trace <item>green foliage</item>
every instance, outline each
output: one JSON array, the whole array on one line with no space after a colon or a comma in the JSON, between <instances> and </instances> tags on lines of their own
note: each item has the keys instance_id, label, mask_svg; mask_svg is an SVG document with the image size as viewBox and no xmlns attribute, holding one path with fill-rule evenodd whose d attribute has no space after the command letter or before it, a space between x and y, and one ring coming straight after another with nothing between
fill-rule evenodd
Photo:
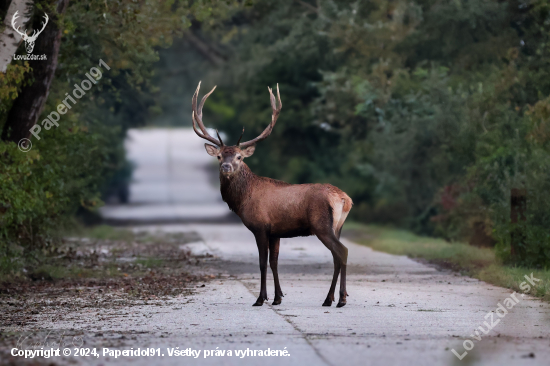
<instances>
[{"instance_id":1,"label":"green foliage","mask_svg":"<svg viewBox=\"0 0 550 366\"><path fill-rule=\"evenodd\" d=\"M28 62L24 62L17 65L12 64L8 65L6 73L0 73L0 125L3 125L6 112L10 109L13 100L17 98L20 87L24 85L26 73L30 70Z\"/></svg>"},{"instance_id":2,"label":"green foliage","mask_svg":"<svg viewBox=\"0 0 550 366\"><path fill-rule=\"evenodd\" d=\"M203 79L203 91L218 83L218 88L205 105L205 122L227 132L229 143L235 143L244 125L246 141L258 135L270 121L271 109L266 87L279 83L284 109L270 138L261 143L247 162L256 173L296 183L329 182L345 190L356 202L351 214L355 220L394 224L427 235L441 236L450 241L467 241L478 234L496 242L499 258L508 263L542 267L550 265L550 154L550 5L545 1L448 0L292 1L219 2L215 1L73 1L62 20L63 38L59 66L45 111L52 110L100 57L113 68L62 121L56 130L43 131L43 139L35 143L32 153L22 158L14 145L3 146L2 169L24 185L2 183L12 191L1 196L5 248L31 244L38 235L45 244L48 229L81 206L91 209L100 204L99 192L116 170L124 168L122 142L127 128L151 122L172 126L191 114L188 102L198 80ZM29 81L27 64L15 62L0 81L0 124L22 84ZM510 194L513 188L527 191L526 220L511 224ZM57 205L50 207L33 194L52 194Z\"/></svg>"},{"instance_id":3,"label":"green foliage","mask_svg":"<svg viewBox=\"0 0 550 366\"><path fill-rule=\"evenodd\" d=\"M102 59L110 67L109 71L102 67L102 79L59 120L59 126L47 130L43 127L38 140L31 136L33 147L30 152L22 153L14 143L0 142L0 273L16 273L21 267L43 262L45 254L56 252L59 230L77 211L93 211L102 205L101 193L113 175L127 168L122 142L128 128L143 125L155 105L152 66L158 59L158 48L171 46L174 37L180 37L193 21L208 21L211 17L224 17L228 9L239 3L225 2L219 6L217 1L203 0L190 2L184 1L121 0L113 1L93 0L89 1L71 1L66 12L57 22L62 32L62 40L56 72L40 122L74 89L74 84L79 83L86 78L85 74ZM6 74L0 74L0 127L2 127L14 100L24 83L32 83L27 62L13 61ZM36 2L36 7L51 13L52 1Z\"/></svg>"},{"instance_id":4,"label":"green foliage","mask_svg":"<svg viewBox=\"0 0 550 366\"><path fill-rule=\"evenodd\" d=\"M33 257L38 256L55 251L55 234L65 218L75 214L79 206L89 209L93 209L101 205L99 194L101 175L89 172L107 172L108 139L110 135L104 131L99 130L94 133L82 133L77 123L71 124L66 120L64 128L53 129L42 134L42 140L34 142L33 149L27 153L22 153L14 143L0 144L0 181L2 185L0 192L0 201L2 205L0 240L2 253L13 254L25 250ZM39 253L31 253L40 248Z\"/></svg>"},{"instance_id":5,"label":"green foliage","mask_svg":"<svg viewBox=\"0 0 550 366\"><path fill-rule=\"evenodd\" d=\"M256 173L294 182L331 182L349 193L356 203L350 215L358 220L397 224L420 233L467 241L478 231L496 242L501 259L518 264L543 267L550 265L549 217L550 213L548 128L550 6L546 1L504 2L490 0L446 1L424 0L413 1L383 0L364 2L339 1L299 2L289 0L276 3L261 1L233 18L239 20L221 29L209 30L212 39L218 39L233 52L224 70L221 88L214 95L207 123L223 128L235 140L244 124L246 139L259 133L269 121L270 108L265 87L279 83L284 107L272 136L262 143L247 162ZM526 190L528 198L526 221L511 225L510 220L510 193L513 188ZM511 255L511 231L521 232L518 253Z\"/></svg>"}]
</instances>

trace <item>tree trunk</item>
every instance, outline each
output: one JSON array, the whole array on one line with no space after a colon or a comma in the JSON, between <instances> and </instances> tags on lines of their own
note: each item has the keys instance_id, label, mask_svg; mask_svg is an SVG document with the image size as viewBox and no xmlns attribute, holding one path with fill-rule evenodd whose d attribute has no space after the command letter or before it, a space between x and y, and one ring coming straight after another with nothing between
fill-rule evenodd
<instances>
[{"instance_id":1,"label":"tree trunk","mask_svg":"<svg viewBox=\"0 0 550 366\"><path fill-rule=\"evenodd\" d=\"M26 29L26 25L29 20L30 12L32 5L32 1L26 0L12 0L9 6L4 22L5 27L2 33L0 33L0 72L5 73L9 64L21 41L21 36L13 29L11 24L14 14L18 12L16 24L21 27L21 30Z\"/></svg>"},{"instance_id":2,"label":"tree trunk","mask_svg":"<svg viewBox=\"0 0 550 366\"><path fill-rule=\"evenodd\" d=\"M527 193L525 189L521 189L513 188L511 191L511 221L513 224L517 224L521 221L526 221ZM525 256L525 232L521 226L514 226L511 233L511 258L523 260Z\"/></svg>"},{"instance_id":3,"label":"tree trunk","mask_svg":"<svg viewBox=\"0 0 550 366\"><path fill-rule=\"evenodd\" d=\"M64 13L68 4L68 0L57 0L57 14L51 14L49 22L44 30L37 38L33 54L38 55L46 54L46 60L36 60L28 61L32 69L32 75L34 82L30 85L23 87L9 112L2 134L2 140L7 141L19 142L21 139L30 137L30 129L35 125L47 99L58 61L58 56L61 40L62 30L57 27L58 15ZM35 21L34 28L39 29L43 20L42 16L38 16Z\"/></svg>"}]
</instances>

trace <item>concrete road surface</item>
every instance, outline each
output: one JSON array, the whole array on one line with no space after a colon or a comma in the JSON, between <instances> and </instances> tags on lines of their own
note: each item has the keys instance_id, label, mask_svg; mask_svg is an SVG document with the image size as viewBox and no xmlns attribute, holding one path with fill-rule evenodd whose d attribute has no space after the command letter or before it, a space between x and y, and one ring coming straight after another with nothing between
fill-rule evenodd
<instances>
[{"instance_id":1,"label":"concrete road surface","mask_svg":"<svg viewBox=\"0 0 550 366\"><path fill-rule=\"evenodd\" d=\"M202 147L202 142L188 130L179 131L154 130L132 132L131 155L139 166L132 191L134 204L124 207L107 207L104 212L108 217L146 221L160 216L183 222L179 224L139 227L153 231L180 232L197 231L203 240L181 246L196 253L212 255L208 263L212 272L223 275L198 289L194 295L173 298L169 304L140 305L127 308L98 310L83 308L78 312L66 315L62 321L50 322L46 316L36 325L42 328L82 330L86 347L108 347L121 349L157 347L161 355L153 357L130 357L70 358L74 362L82 364L191 365L548 365L550 361L550 306L538 300L517 294L518 303L506 314L498 308L512 291L449 272L437 270L404 257L380 253L348 241L343 242L349 248L348 303L344 308L321 307L330 286L332 259L327 249L314 237L282 240L279 263L282 288L285 296L280 306L251 307L259 294L259 271L256 245L250 232L240 223L201 223L193 218L195 209L199 218L217 214L221 222L226 212L207 171L210 159ZM176 349L200 351L198 358L168 355ZM254 356L250 353L269 350L288 352L287 356ZM268 277L269 297L273 297L273 283ZM491 324L495 326L486 334L481 331Z\"/></svg>"},{"instance_id":2,"label":"concrete road surface","mask_svg":"<svg viewBox=\"0 0 550 366\"><path fill-rule=\"evenodd\" d=\"M240 224L190 224L152 227L145 228L154 231L181 232L196 231L203 237L203 241L182 245L198 254L212 254L209 266L223 277L209 282L192 297L176 297L168 304L135 306L110 310L87 309L66 315L63 321L48 322L46 317L37 325L44 329L63 329L82 330L85 338L85 347L131 349L150 347L160 349L161 357L85 358L72 360L82 363L99 364L177 365L182 364L213 365L410 365L547 365L550 358L549 318L550 306L538 300L517 295L519 302L501 319L498 315L486 316L510 295L511 291L493 286L477 280L447 272L442 272L404 257L385 254L345 241L349 249L348 304L343 308L321 307L330 284L333 261L327 249L314 237L282 240L279 264L282 288L285 295L280 306L251 307L259 293L259 273L254 237ZM497 323L487 336L478 330L482 340L465 344L472 348L460 362L451 350L464 355L464 341L481 326L486 329L485 322L492 322ZM235 351L254 350L288 350L289 357L236 357ZM168 356L168 348L201 350L199 358ZM205 351L232 350L233 356L203 357ZM270 298L274 291L271 275L268 279Z\"/></svg>"},{"instance_id":3,"label":"concrete road surface","mask_svg":"<svg viewBox=\"0 0 550 366\"><path fill-rule=\"evenodd\" d=\"M101 209L101 215L112 223L132 223L139 224L145 222L208 222L235 221L235 216L222 201L219 191L218 178L213 168L216 161L206 153L203 140L197 137L191 129L133 129L128 132L128 137L125 145L128 159L135 165L130 191L129 205L107 205Z\"/></svg>"}]
</instances>

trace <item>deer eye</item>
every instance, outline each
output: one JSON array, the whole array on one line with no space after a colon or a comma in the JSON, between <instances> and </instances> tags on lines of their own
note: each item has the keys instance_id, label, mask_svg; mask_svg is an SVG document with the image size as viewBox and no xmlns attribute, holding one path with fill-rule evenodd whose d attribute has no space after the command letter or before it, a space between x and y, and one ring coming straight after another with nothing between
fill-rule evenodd
<instances>
[{"instance_id":1,"label":"deer eye","mask_svg":"<svg viewBox=\"0 0 550 366\"><path fill-rule=\"evenodd\" d=\"M221 156L217 156L218 160L222 159L221 158Z\"/></svg>"},{"instance_id":2,"label":"deer eye","mask_svg":"<svg viewBox=\"0 0 550 366\"><path fill-rule=\"evenodd\" d=\"M240 160L243 158L240 156L238 156L237 159Z\"/></svg>"}]
</instances>

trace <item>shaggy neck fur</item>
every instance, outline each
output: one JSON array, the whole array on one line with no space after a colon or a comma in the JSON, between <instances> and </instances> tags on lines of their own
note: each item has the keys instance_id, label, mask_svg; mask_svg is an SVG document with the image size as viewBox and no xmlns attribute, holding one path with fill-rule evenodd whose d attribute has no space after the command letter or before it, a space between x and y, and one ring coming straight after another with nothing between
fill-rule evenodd
<instances>
[{"instance_id":1,"label":"shaggy neck fur","mask_svg":"<svg viewBox=\"0 0 550 366\"><path fill-rule=\"evenodd\" d=\"M242 163L239 171L228 177L227 177L220 173L221 192L222 198L228 205L230 209L238 214L247 197L249 197L251 189L254 184L260 177L254 174L246 164Z\"/></svg>"}]
</instances>

